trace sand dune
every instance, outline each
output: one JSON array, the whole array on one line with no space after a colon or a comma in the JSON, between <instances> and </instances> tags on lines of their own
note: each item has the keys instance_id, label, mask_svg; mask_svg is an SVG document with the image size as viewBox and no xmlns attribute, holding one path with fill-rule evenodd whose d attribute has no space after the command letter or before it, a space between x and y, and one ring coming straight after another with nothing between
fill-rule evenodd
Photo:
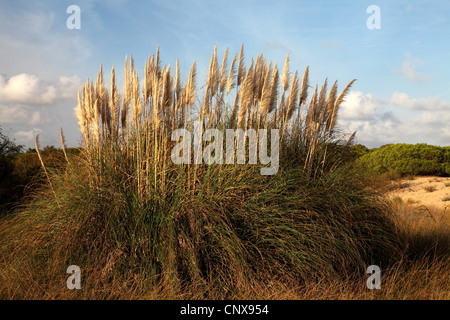
<instances>
[{"instance_id":1,"label":"sand dune","mask_svg":"<svg viewBox=\"0 0 450 320\"><path fill-rule=\"evenodd\" d=\"M434 206L438 208L443 208L447 205L450 207L450 177L423 176L425 177L415 177L413 180L409 179L403 179L397 182L391 182L398 184L398 188L388 193L389 198L400 197L403 201L415 204L429 206ZM450 212L450 209L446 210Z\"/></svg>"}]
</instances>

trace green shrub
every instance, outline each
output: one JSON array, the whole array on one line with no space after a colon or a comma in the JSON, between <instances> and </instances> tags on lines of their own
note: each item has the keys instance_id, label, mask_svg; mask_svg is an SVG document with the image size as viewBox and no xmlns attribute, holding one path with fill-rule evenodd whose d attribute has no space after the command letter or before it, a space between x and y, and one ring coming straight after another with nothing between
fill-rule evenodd
<instances>
[{"instance_id":1,"label":"green shrub","mask_svg":"<svg viewBox=\"0 0 450 320\"><path fill-rule=\"evenodd\" d=\"M381 174L387 172L395 172L403 176L408 175L436 175L445 176L450 175L450 154L448 148L423 144L389 144L369 152L357 160L357 163L377 174Z\"/></svg>"},{"instance_id":2,"label":"green shrub","mask_svg":"<svg viewBox=\"0 0 450 320\"><path fill-rule=\"evenodd\" d=\"M22 146L10 148L8 152L5 151L3 155L0 155L0 207L3 208L2 213L7 212L19 202L26 192L30 192L34 188L38 187L42 182L42 166L35 149L29 148L26 152L22 152ZM45 146L41 152L42 157L45 164L50 171L65 165L65 158L62 150L52 146ZM67 152L69 158L80 154L80 148L69 148Z\"/></svg>"},{"instance_id":3,"label":"green shrub","mask_svg":"<svg viewBox=\"0 0 450 320\"><path fill-rule=\"evenodd\" d=\"M17 144L12 140L2 133L2 129L0 127L0 214L13 202L17 200L19 192L16 187L20 182L17 178L13 173L14 169L14 156L18 154L23 150L23 146Z\"/></svg>"}]
</instances>

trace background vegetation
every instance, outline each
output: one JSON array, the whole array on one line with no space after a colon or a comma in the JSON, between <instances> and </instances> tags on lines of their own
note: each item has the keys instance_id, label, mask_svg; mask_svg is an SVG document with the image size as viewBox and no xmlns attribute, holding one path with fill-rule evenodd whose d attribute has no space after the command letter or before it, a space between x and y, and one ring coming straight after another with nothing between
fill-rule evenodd
<instances>
[{"instance_id":1,"label":"background vegetation","mask_svg":"<svg viewBox=\"0 0 450 320\"><path fill-rule=\"evenodd\" d=\"M382 174L388 172L394 172L403 176L408 175L427 175L450 176L450 146L445 147L435 146L424 144L388 144L376 149L369 150L358 159L357 163L377 174Z\"/></svg>"},{"instance_id":2,"label":"background vegetation","mask_svg":"<svg viewBox=\"0 0 450 320\"><path fill-rule=\"evenodd\" d=\"M2 133L2 130L0 126L0 215L11 211L14 206L18 205L21 200L26 194L30 194L34 188L43 182L43 176L42 167L36 149L29 148L25 152L23 146L19 145ZM41 154L46 164L50 170L66 166L63 150L52 146L46 146L41 150ZM68 148L67 153L71 156L79 154L80 148Z\"/></svg>"}]
</instances>

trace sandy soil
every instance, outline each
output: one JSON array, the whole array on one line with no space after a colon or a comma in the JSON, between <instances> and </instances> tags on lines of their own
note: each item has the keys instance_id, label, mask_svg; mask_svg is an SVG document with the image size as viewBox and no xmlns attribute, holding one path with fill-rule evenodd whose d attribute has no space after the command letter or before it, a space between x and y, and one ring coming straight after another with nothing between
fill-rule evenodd
<instances>
[{"instance_id":1,"label":"sandy soil","mask_svg":"<svg viewBox=\"0 0 450 320\"><path fill-rule=\"evenodd\" d=\"M400 197L403 201L415 204L429 206L434 206L438 208L443 208L447 205L450 209L450 177L424 176L426 177L415 177L413 180L405 179L392 183L399 184L395 190L388 193L388 197Z\"/></svg>"}]
</instances>

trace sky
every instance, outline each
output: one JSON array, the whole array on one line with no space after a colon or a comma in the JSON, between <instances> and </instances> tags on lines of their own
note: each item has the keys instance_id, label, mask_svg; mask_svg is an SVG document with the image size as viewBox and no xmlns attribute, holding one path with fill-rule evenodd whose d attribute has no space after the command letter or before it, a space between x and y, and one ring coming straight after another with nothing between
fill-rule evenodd
<instances>
[{"instance_id":1,"label":"sky","mask_svg":"<svg viewBox=\"0 0 450 320\"><path fill-rule=\"evenodd\" d=\"M199 83L207 74L211 54L215 44L220 58L228 47L231 57L238 52L243 42L247 67L251 59L261 53L281 67L289 51L291 71L298 70L301 75L309 65L311 84L321 86L326 78L330 84L337 80L340 92L351 79L357 79L338 113L338 125L345 132L356 132L357 142L372 148L391 143L425 143L443 146L450 146L450 1L375 1L353 0L317 1L283 0L276 1L252 0L228 1L198 0L131 0L85 1L0 0L0 126L5 134L26 147L33 147L35 135L39 133L41 146L49 145L60 146L60 127L64 130L67 146L78 146L81 139L74 111L78 91L88 78L95 79L102 63L107 84L110 70L114 64L119 87L123 84L124 59L131 54L138 72L142 75L148 54L154 54L159 44L162 63L174 66L177 56L180 61L181 77L187 79L191 64L196 59ZM71 4L80 7L80 29L69 29L67 21L73 22L73 11L66 12ZM379 7L379 13L368 9L372 5Z\"/></svg>"}]
</instances>

